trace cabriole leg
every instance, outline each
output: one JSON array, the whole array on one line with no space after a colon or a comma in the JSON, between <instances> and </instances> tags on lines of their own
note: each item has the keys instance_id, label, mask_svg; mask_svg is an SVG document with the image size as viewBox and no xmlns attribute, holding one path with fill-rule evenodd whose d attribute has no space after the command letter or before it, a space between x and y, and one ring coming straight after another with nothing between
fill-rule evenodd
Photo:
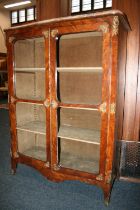
<instances>
[{"instance_id":1,"label":"cabriole leg","mask_svg":"<svg viewBox=\"0 0 140 210\"><path fill-rule=\"evenodd\" d=\"M111 189L109 188L105 189L104 190L104 202L106 206L108 206L110 201Z\"/></svg>"},{"instance_id":2,"label":"cabriole leg","mask_svg":"<svg viewBox=\"0 0 140 210\"><path fill-rule=\"evenodd\" d=\"M11 174L14 175L16 173L17 163L15 159L11 158Z\"/></svg>"}]
</instances>

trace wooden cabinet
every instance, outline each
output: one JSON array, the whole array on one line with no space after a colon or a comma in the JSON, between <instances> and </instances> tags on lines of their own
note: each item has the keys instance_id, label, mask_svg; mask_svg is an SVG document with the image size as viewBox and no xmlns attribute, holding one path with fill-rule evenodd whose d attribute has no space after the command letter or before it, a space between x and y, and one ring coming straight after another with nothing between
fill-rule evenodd
<instances>
[{"instance_id":1,"label":"wooden cabinet","mask_svg":"<svg viewBox=\"0 0 140 210\"><path fill-rule=\"evenodd\" d=\"M117 127L117 117L116 104L119 99L119 96L117 100L117 81L119 69L117 69L118 61L119 47L120 43L124 41L120 35L126 36L129 25L121 12L116 11L91 14L43 21L18 27L14 27L6 30L8 54L9 82L9 93L10 103L9 107L11 127L11 160L13 173L16 172L17 163L23 163L34 167L50 180L60 181L67 180L78 180L100 186L103 190L106 203L108 203L111 189L115 176L115 139L117 139L117 133L115 127Z\"/></svg>"}]
</instances>

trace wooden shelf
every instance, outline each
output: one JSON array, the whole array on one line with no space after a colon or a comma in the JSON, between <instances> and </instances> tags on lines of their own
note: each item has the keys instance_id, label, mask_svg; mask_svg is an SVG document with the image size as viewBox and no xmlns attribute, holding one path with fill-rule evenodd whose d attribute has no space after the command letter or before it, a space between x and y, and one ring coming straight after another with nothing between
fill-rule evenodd
<instances>
[{"instance_id":1,"label":"wooden shelf","mask_svg":"<svg viewBox=\"0 0 140 210\"><path fill-rule=\"evenodd\" d=\"M90 73L88 72L95 73L102 73L102 67L57 67L57 71L60 72L75 72L73 73L78 72L79 72Z\"/></svg>"},{"instance_id":2,"label":"wooden shelf","mask_svg":"<svg viewBox=\"0 0 140 210\"><path fill-rule=\"evenodd\" d=\"M31 121L33 122L29 122L20 126L17 126L17 130L21 130L30 132L35 133L46 135L46 126L44 122L36 121Z\"/></svg>"},{"instance_id":3,"label":"wooden shelf","mask_svg":"<svg viewBox=\"0 0 140 210\"><path fill-rule=\"evenodd\" d=\"M33 147L29 148L31 149L26 150L23 152L21 153L25 155L39 160L46 161L46 148L45 147L35 146Z\"/></svg>"},{"instance_id":4,"label":"wooden shelf","mask_svg":"<svg viewBox=\"0 0 140 210\"><path fill-rule=\"evenodd\" d=\"M27 100L28 102L22 102L23 103L33 104L34 102L31 102L31 101L38 101L37 103L40 101L44 101L44 99L45 97L40 97L40 96L32 96L32 95L29 96L24 94L24 95L23 94L19 96L19 94L17 95L17 97L19 100ZM37 104L37 105L42 105L42 104ZM30 102L29 101L30 101Z\"/></svg>"},{"instance_id":5,"label":"wooden shelf","mask_svg":"<svg viewBox=\"0 0 140 210\"><path fill-rule=\"evenodd\" d=\"M45 69L46 68L14 68L14 71L17 72L28 72L26 73L31 72L39 72L43 71L44 73Z\"/></svg>"},{"instance_id":6,"label":"wooden shelf","mask_svg":"<svg viewBox=\"0 0 140 210\"><path fill-rule=\"evenodd\" d=\"M62 153L60 156L60 165L63 167L72 169L86 172L93 173L99 173L99 161L95 160L82 159L76 156L72 155L68 153Z\"/></svg>"},{"instance_id":7,"label":"wooden shelf","mask_svg":"<svg viewBox=\"0 0 140 210\"><path fill-rule=\"evenodd\" d=\"M77 128L69 126L60 126L59 130L58 135L59 138L63 138L71 140L81 141L82 142L91 143L95 144L100 145L100 131L91 130L89 129Z\"/></svg>"}]
</instances>

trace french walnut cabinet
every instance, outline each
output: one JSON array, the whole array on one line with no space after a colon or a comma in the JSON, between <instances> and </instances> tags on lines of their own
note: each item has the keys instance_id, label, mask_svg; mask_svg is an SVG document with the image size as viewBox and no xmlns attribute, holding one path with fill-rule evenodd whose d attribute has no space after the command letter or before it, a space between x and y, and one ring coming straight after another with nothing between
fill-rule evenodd
<instances>
[{"instance_id":1,"label":"french walnut cabinet","mask_svg":"<svg viewBox=\"0 0 140 210\"><path fill-rule=\"evenodd\" d=\"M129 29L129 25L124 15L119 11L108 11L108 12L83 15L60 18L32 23L27 25L17 26L6 30L7 45L8 53L9 87L9 107L11 130L11 164L13 173L16 173L16 168L18 163L26 164L35 168L50 180L56 181L73 180L79 180L88 183L95 184L102 188L104 193L105 202L108 203L113 181L115 177L115 143L116 117L117 87L118 57L121 44Z\"/></svg>"}]
</instances>

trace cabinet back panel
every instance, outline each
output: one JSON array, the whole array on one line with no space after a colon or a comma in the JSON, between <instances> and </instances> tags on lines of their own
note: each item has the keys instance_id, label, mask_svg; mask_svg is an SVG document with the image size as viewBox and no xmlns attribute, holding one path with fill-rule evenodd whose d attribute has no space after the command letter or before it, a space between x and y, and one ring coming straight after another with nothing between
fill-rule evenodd
<instances>
[{"instance_id":1,"label":"cabinet back panel","mask_svg":"<svg viewBox=\"0 0 140 210\"><path fill-rule=\"evenodd\" d=\"M38 38L34 39L20 40L15 43L15 67L18 68L22 68L41 67L45 67L45 56L44 51L45 53L44 43L44 39L42 38Z\"/></svg>"},{"instance_id":2,"label":"cabinet back panel","mask_svg":"<svg viewBox=\"0 0 140 210\"><path fill-rule=\"evenodd\" d=\"M36 121L44 122L44 123L46 122L45 109L43 105L32 104L28 103L17 103L16 108L16 113L17 125L22 125L29 122Z\"/></svg>"},{"instance_id":3,"label":"cabinet back panel","mask_svg":"<svg viewBox=\"0 0 140 210\"><path fill-rule=\"evenodd\" d=\"M46 136L44 135L37 134L26 131L17 130L18 147L18 151L23 154L28 156L42 160L46 160Z\"/></svg>"},{"instance_id":4,"label":"cabinet back panel","mask_svg":"<svg viewBox=\"0 0 140 210\"><path fill-rule=\"evenodd\" d=\"M17 41L14 46L15 62L15 67L17 67L21 68L25 67L29 68L34 67L34 46L33 41L21 40L19 41Z\"/></svg>"},{"instance_id":5,"label":"cabinet back panel","mask_svg":"<svg viewBox=\"0 0 140 210\"><path fill-rule=\"evenodd\" d=\"M100 32L90 32L86 33L80 33L67 35L63 35L60 39L59 48L59 63L60 67L83 67L102 66L102 33Z\"/></svg>"},{"instance_id":6,"label":"cabinet back panel","mask_svg":"<svg viewBox=\"0 0 140 210\"><path fill-rule=\"evenodd\" d=\"M35 40L35 45L34 43L35 47L35 67L41 67L39 68L43 67L41 68L45 67L45 43L43 38L39 38Z\"/></svg>"},{"instance_id":7,"label":"cabinet back panel","mask_svg":"<svg viewBox=\"0 0 140 210\"><path fill-rule=\"evenodd\" d=\"M81 142L73 141L66 139L60 139L60 151L59 158L60 164L64 167L81 171L83 171L91 173L98 173L99 171L100 152L100 147L99 145L89 144Z\"/></svg>"},{"instance_id":8,"label":"cabinet back panel","mask_svg":"<svg viewBox=\"0 0 140 210\"><path fill-rule=\"evenodd\" d=\"M17 97L23 99L37 99L41 100L45 99L45 72L38 72L30 73L32 72L25 73L17 72L15 75L15 92Z\"/></svg>"},{"instance_id":9,"label":"cabinet back panel","mask_svg":"<svg viewBox=\"0 0 140 210\"><path fill-rule=\"evenodd\" d=\"M86 159L90 160L94 159L95 160L99 160L100 154L99 156L100 150L100 146L95 144L91 144L83 142L76 141L72 140L64 139L61 138L60 149L63 154L63 152L65 153L69 153L82 159Z\"/></svg>"},{"instance_id":10,"label":"cabinet back panel","mask_svg":"<svg viewBox=\"0 0 140 210\"><path fill-rule=\"evenodd\" d=\"M89 72L77 72L73 73L69 72L63 72L59 73L59 91L60 101L61 101L65 103L71 103L90 104L97 104L101 103L102 99L102 73L100 72L95 73Z\"/></svg>"},{"instance_id":11,"label":"cabinet back panel","mask_svg":"<svg viewBox=\"0 0 140 210\"><path fill-rule=\"evenodd\" d=\"M79 109L75 109L67 108L69 109L63 108L61 108L60 113L60 125L76 127L83 128L98 130L100 131L101 127L101 114L97 111L85 110Z\"/></svg>"}]
</instances>

